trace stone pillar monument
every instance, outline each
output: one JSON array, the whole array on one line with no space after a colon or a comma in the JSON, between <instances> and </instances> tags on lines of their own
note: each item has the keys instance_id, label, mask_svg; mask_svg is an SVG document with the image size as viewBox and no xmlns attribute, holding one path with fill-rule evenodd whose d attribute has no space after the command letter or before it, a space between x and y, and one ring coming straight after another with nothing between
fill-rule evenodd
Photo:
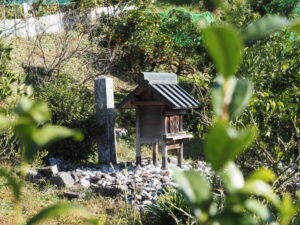
<instances>
[{"instance_id":1,"label":"stone pillar monument","mask_svg":"<svg viewBox=\"0 0 300 225\"><path fill-rule=\"evenodd\" d=\"M98 124L101 128L100 131L98 145L98 157L99 163L109 163L116 164L117 162L116 146L116 142L114 126L114 101L113 86L113 82L111 78L104 76L100 76L94 80L95 90L96 112L96 117Z\"/></svg>"}]
</instances>

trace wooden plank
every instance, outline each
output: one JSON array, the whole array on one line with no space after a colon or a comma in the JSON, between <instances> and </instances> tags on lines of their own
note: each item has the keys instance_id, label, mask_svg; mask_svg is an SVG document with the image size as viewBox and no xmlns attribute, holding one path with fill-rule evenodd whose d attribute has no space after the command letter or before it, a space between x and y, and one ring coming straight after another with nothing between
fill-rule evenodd
<instances>
[{"instance_id":1,"label":"wooden plank","mask_svg":"<svg viewBox=\"0 0 300 225\"><path fill-rule=\"evenodd\" d=\"M170 132L168 133L174 133L175 129L174 131L174 116L170 116L170 123L169 121L170 127Z\"/></svg>"},{"instance_id":2,"label":"wooden plank","mask_svg":"<svg viewBox=\"0 0 300 225\"><path fill-rule=\"evenodd\" d=\"M161 120L161 137L166 133L166 129L165 118L164 114L165 110L165 106L161 106L160 114Z\"/></svg>"},{"instance_id":3,"label":"wooden plank","mask_svg":"<svg viewBox=\"0 0 300 225\"><path fill-rule=\"evenodd\" d=\"M167 146L165 142L163 142L162 145L162 168L164 169L168 168L167 155Z\"/></svg>"},{"instance_id":4,"label":"wooden plank","mask_svg":"<svg viewBox=\"0 0 300 225\"><path fill-rule=\"evenodd\" d=\"M183 142L182 142L178 145L180 145L180 149L179 147L177 154L177 159L178 167L182 168L183 160Z\"/></svg>"},{"instance_id":5,"label":"wooden plank","mask_svg":"<svg viewBox=\"0 0 300 225\"><path fill-rule=\"evenodd\" d=\"M177 115L175 115L174 118L174 132L177 133L180 131L180 121L179 123L180 117Z\"/></svg>"},{"instance_id":6,"label":"wooden plank","mask_svg":"<svg viewBox=\"0 0 300 225\"><path fill-rule=\"evenodd\" d=\"M156 165L157 165L158 155L158 144L157 143L152 145L153 151L153 164Z\"/></svg>"},{"instance_id":7,"label":"wooden plank","mask_svg":"<svg viewBox=\"0 0 300 225\"><path fill-rule=\"evenodd\" d=\"M171 116L169 115L181 115L186 114L186 110L173 110L171 111L167 111L166 110L165 115Z\"/></svg>"},{"instance_id":8,"label":"wooden plank","mask_svg":"<svg viewBox=\"0 0 300 225\"><path fill-rule=\"evenodd\" d=\"M183 115L180 115L180 123L179 127L180 125L180 130L178 131L183 132Z\"/></svg>"},{"instance_id":9,"label":"wooden plank","mask_svg":"<svg viewBox=\"0 0 300 225\"><path fill-rule=\"evenodd\" d=\"M151 144L160 143L162 140L161 136L160 138L153 138L155 137L151 138L145 138L141 137L140 139L140 143L143 144Z\"/></svg>"},{"instance_id":10,"label":"wooden plank","mask_svg":"<svg viewBox=\"0 0 300 225\"><path fill-rule=\"evenodd\" d=\"M164 102L154 101L135 101L134 104L144 106L153 106L162 105L166 104Z\"/></svg>"},{"instance_id":11,"label":"wooden plank","mask_svg":"<svg viewBox=\"0 0 300 225\"><path fill-rule=\"evenodd\" d=\"M164 140L178 140L189 139L193 137L193 135L189 134L187 134L184 132L176 134L174 134L164 135Z\"/></svg>"},{"instance_id":12,"label":"wooden plank","mask_svg":"<svg viewBox=\"0 0 300 225\"><path fill-rule=\"evenodd\" d=\"M178 142L177 144L167 145L167 150L178 149L180 148L180 144Z\"/></svg>"},{"instance_id":13,"label":"wooden plank","mask_svg":"<svg viewBox=\"0 0 300 225\"><path fill-rule=\"evenodd\" d=\"M169 116L165 116L165 133L170 133L170 117Z\"/></svg>"},{"instance_id":14,"label":"wooden plank","mask_svg":"<svg viewBox=\"0 0 300 225\"><path fill-rule=\"evenodd\" d=\"M138 107L136 107L136 164L139 165L141 164L141 158L142 160L141 154L141 150L140 133L140 108Z\"/></svg>"},{"instance_id":15,"label":"wooden plank","mask_svg":"<svg viewBox=\"0 0 300 225\"><path fill-rule=\"evenodd\" d=\"M176 141L172 140L166 140L166 142L168 145L175 144L176 144Z\"/></svg>"}]
</instances>

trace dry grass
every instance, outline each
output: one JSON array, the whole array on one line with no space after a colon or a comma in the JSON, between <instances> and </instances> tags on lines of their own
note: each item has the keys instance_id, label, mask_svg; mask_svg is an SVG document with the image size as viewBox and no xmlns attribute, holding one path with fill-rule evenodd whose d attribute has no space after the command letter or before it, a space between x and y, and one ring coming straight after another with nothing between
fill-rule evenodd
<instances>
[{"instance_id":1,"label":"dry grass","mask_svg":"<svg viewBox=\"0 0 300 225\"><path fill-rule=\"evenodd\" d=\"M89 212L103 224L111 225L118 224L140 224L140 213L127 206L125 202L120 198L113 199L106 197L97 196L91 193L88 193L86 199L78 200L70 200L71 203L85 207ZM23 222L30 218L44 208L60 201L69 201L65 199L59 199L59 195L64 191L49 185L42 187L28 182L23 190L22 209L24 221ZM0 182L0 225L9 225L13 224L14 215L13 206L13 197L11 191ZM61 216L53 220L48 221L42 224L49 225L56 225L60 224L65 225L72 225L85 224L80 218L75 215L67 215L65 216Z\"/></svg>"},{"instance_id":2,"label":"dry grass","mask_svg":"<svg viewBox=\"0 0 300 225\"><path fill-rule=\"evenodd\" d=\"M117 143L117 153L118 159L120 162L124 162L135 161L136 150L135 148L134 141L130 140L119 139ZM142 155L143 159L146 158L152 158L152 149L147 145L143 145L142 148Z\"/></svg>"},{"instance_id":3,"label":"dry grass","mask_svg":"<svg viewBox=\"0 0 300 225\"><path fill-rule=\"evenodd\" d=\"M93 90L93 78L102 75L104 75L95 68L86 56L88 51L98 51L90 43L88 39L88 34L75 31L66 33L48 35L44 35L38 39L37 37L27 38L5 38L4 42L13 48L11 55L12 60L9 65L9 70L19 73L28 73L27 67L41 69L36 71L33 68L29 76L34 75L40 76L42 75L41 71L50 67L56 62L57 57L61 52L64 43L68 42L66 55L70 56L63 64L59 70L59 74L70 74L77 82L84 82L92 92ZM114 83L114 87L116 91L132 90L134 88L134 84L130 83L110 74L104 74L105 75L113 78ZM76 55L74 52L77 50Z\"/></svg>"}]
</instances>

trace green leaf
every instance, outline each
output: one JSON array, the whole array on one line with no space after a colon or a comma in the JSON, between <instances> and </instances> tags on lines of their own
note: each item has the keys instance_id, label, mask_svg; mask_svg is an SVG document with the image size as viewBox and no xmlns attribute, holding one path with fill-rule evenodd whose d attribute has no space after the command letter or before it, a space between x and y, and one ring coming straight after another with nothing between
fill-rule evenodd
<instances>
[{"instance_id":1,"label":"green leaf","mask_svg":"<svg viewBox=\"0 0 300 225\"><path fill-rule=\"evenodd\" d=\"M47 220L56 218L58 216L69 214L79 216L85 218L88 223L93 224L97 224L96 220L92 220L91 217L90 213L85 209L79 206L67 203L59 203L52 206L43 209L36 215L29 219L26 225L32 225L41 223L46 221Z\"/></svg>"},{"instance_id":2,"label":"green leaf","mask_svg":"<svg viewBox=\"0 0 300 225\"><path fill-rule=\"evenodd\" d=\"M228 162L232 160L240 153L254 140L256 133L254 129L247 129L238 131L233 128L228 126L228 127L221 123L222 122L217 122L210 130L207 136L205 143L205 155L207 159L211 164L214 170L218 171L225 166Z\"/></svg>"},{"instance_id":3,"label":"green leaf","mask_svg":"<svg viewBox=\"0 0 300 225\"><path fill-rule=\"evenodd\" d=\"M228 105L228 110L229 118L232 120L239 116L247 106L252 95L253 90L253 86L251 82L245 79L238 80L233 77L227 80L225 85L224 77L218 76L214 84L212 91L212 102L214 111L217 117L220 117L222 114L224 105ZM224 88L226 86L226 97L225 92Z\"/></svg>"},{"instance_id":4,"label":"green leaf","mask_svg":"<svg viewBox=\"0 0 300 225\"><path fill-rule=\"evenodd\" d=\"M234 192L240 190L244 185L244 178L242 173L233 162L229 162L225 167L221 174L222 177L225 185L228 191L230 192Z\"/></svg>"},{"instance_id":5,"label":"green leaf","mask_svg":"<svg viewBox=\"0 0 300 225\"><path fill-rule=\"evenodd\" d=\"M280 211L280 224L282 225L286 225L290 224L291 219L294 217L297 212L297 211L294 205L293 206L293 201L291 196L289 193L285 193L282 197L282 200L279 211Z\"/></svg>"},{"instance_id":6,"label":"green leaf","mask_svg":"<svg viewBox=\"0 0 300 225\"><path fill-rule=\"evenodd\" d=\"M38 123L43 123L47 121L51 118L51 114L46 103L42 102L36 102L29 111L29 113L34 120L35 121Z\"/></svg>"},{"instance_id":7,"label":"green leaf","mask_svg":"<svg viewBox=\"0 0 300 225\"><path fill-rule=\"evenodd\" d=\"M10 125L9 121L4 114L0 114L0 130L2 130L8 128L9 124Z\"/></svg>"},{"instance_id":8,"label":"green leaf","mask_svg":"<svg viewBox=\"0 0 300 225\"><path fill-rule=\"evenodd\" d=\"M208 223L206 224L221 225L257 225L257 220L254 219L253 216L250 215L246 213L241 213L228 210L224 209L226 210L223 211L219 214L215 216L211 217L211 221L213 221L212 223Z\"/></svg>"},{"instance_id":9,"label":"green leaf","mask_svg":"<svg viewBox=\"0 0 300 225\"><path fill-rule=\"evenodd\" d=\"M230 26L216 26L214 27L210 27L203 30L203 38L207 46L208 51L210 55L216 66L218 72L222 74L226 79L234 75L238 68L241 60L243 45L235 29Z\"/></svg>"},{"instance_id":10,"label":"green leaf","mask_svg":"<svg viewBox=\"0 0 300 225\"><path fill-rule=\"evenodd\" d=\"M23 147L23 155L24 159L28 162L32 162L34 156L36 155L37 151L47 145L65 138L73 137L76 140L82 140L83 136L80 132L67 128L59 126L50 125L46 125L43 127L38 129L36 126L31 123L24 123L26 122L15 125L14 130L15 134L17 135L18 139Z\"/></svg>"},{"instance_id":11,"label":"green leaf","mask_svg":"<svg viewBox=\"0 0 300 225\"><path fill-rule=\"evenodd\" d=\"M277 31L290 25L290 24L289 20L283 17L279 16L267 16L258 20L251 24L245 29L241 32L242 39L246 42L250 42L264 37L272 33Z\"/></svg>"},{"instance_id":12,"label":"green leaf","mask_svg":"<svg viewBox=\"0 0 300 225\"><path fill-rule=\"evenodd\" d=\"M243 193L253 195L261 196L265 198L273 204L274 206L279 207L280 205L280 201L279 197L275 194L271 187L271 186L264 182L259 180L246 180L246 182L242 190Z\"/></svg>"},{"instance_id":13,"label":"green leaf","mask_svg":"<svg viewBox=\"0 0 300 225\"><path fill-rule=\"evenodd\" d=\"M30 99L26 98L22 98L16 107L15 112L15 113L21 117L29 118L33 120L34 122L39 123L43 123L49 120L51 116L51 115L47 106L44 102L39 102L33 103Z\"/></svg>"},{"instance_id":14,"label":"green leaf","mask_svg":"<svg viewBox=\"0 0 300 225\"><path fill-rule=\"evenodd\" d=\"M291 31L296 32L299 36L300 34L300 23L297 23L293 24L290 28Z\"/></svg>"},{"instance_id":15,"label":"green leaf","mask_svg":"<svg viewBox=\"0 0 300 225\"><path fill-rule=\"evenodd\" d=\"M15 177L13 176L11 172L6 169L2 168L0 168L0 178L1 176L5 178L6 178L7 181L9 186L10 186L12 190L14 195L15 201L19 201L20 199L20 192L21 188L20 181L17 181Z\"/></svg>"},{"instance_id":16,"label":"green leaf","mask_svg":"<svg viewBox=\"0 0 300 225\"><path fill-rule=\"evenodd\" d=\"M232 97L229 107L229 117L231 120L240 115L247 106L249 102L253 92L253 87L252 83L248 80L245 79L241 79L236 82L236 83Z\"/></svg>"},{"instance_id":17,"label":"green leaf","mask_svg":"<svg viewBox=\"0 0 300 225\"><path fill-rule=\"evenodd\" d=\"M253 199L247 199L245 203L245 208L249 211L255 214L261 218L262 220L267 221L270 219L270 213L267 206L262 204L260 201Z\"/></svg>"},{"instance_id":18,"label":"green leaf","mask_svg":"<svg viewBox=\"0 0 300 225\"><path fill-rule=\"evenodd\" d=\"M175 181L178 185L179 190L181 190L190 203L195 207L203 205L201 204L207 202L211 199L211 188L209 184L205 179L205 178L195 171L175 171L173 176Z\"/></svg>"},{"instance_id":19,"label":"green leaf","mask_svg":"<svg viewBox=\"0 0 300 225\"><path fill-rule=\"evenodd\" d=\"M35 143L33 137L35 132L37 132L37 130L36 126L31 124L32 123L27 123L26 125L25 121L23 125L22 123L14 125L14 132L16 135L19 142L23 148L22 149L23 159L28 162L32 162L32 160L34 156L37 152L38 148L37 144Z\"/></svg>"},{"instance_id":20,"label":"green leaf","mask_svg":"<svg viewBox=\"0 0 300 225\"><path fill-rule=\"evenodd\" d=\"M38 146L41 147L62 139L72 137L77 140L82 140L83 136L80 132L65 127L52 125L45 125L45 126L37 130L38 131L33 134L33 139Z\"/></svg>"},{"instance_id":21,"label":"green leaf","mask_svg":"<svg viewBox=\"0 0 300 225\"><path fill-rule=\"evenodd\" d=\"M224 90L224 79L222 76L218 76L215 81L212 90L212 103L213 107L216 117L220 117L222 115L222 111Z\"/></svg>"},{"instance_id":22,"label":"green leaf","mask_svg":"<svg viewBox=\"0 0 300 225\"><path fill-rule=\"evenodd\" d=\"M250 175L247 180L261 180L268 183L269 182L270 182L274 181L276 177L274 173L272 171L265 168L260 168L262 169L259 169L250 174Z\"/></svg>"}]
</instances>

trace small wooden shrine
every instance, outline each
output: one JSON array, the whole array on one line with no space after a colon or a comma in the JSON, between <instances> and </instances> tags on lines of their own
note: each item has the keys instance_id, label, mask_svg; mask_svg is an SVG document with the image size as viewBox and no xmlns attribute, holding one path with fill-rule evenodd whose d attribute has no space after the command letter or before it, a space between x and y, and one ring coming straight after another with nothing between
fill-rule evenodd
<instances>
[{"instance_id":1,"label":"small wooden shrine","mask_svg":"<svg viewBox=\"0 0 300 225\"><path fill-rule=\"evenodd\" d=\"M138 87L129 94L117 107L117 109L136 109L136 163L141 164L141 144L152 144L153 148L153 163L157 164L158 145L162 145L162 167L167 168L167 154L168 150L177 149L178 165L181 168L183 159L183 141L192 137L192 135L186 133L183 129L183 116L186 112L187 109L195 108L199 107L199 103L183 89L178 84L177 79L177 75L173 73L163 73L143 72L140 77L140 81Z\"/></svg>"}]
</instances>

